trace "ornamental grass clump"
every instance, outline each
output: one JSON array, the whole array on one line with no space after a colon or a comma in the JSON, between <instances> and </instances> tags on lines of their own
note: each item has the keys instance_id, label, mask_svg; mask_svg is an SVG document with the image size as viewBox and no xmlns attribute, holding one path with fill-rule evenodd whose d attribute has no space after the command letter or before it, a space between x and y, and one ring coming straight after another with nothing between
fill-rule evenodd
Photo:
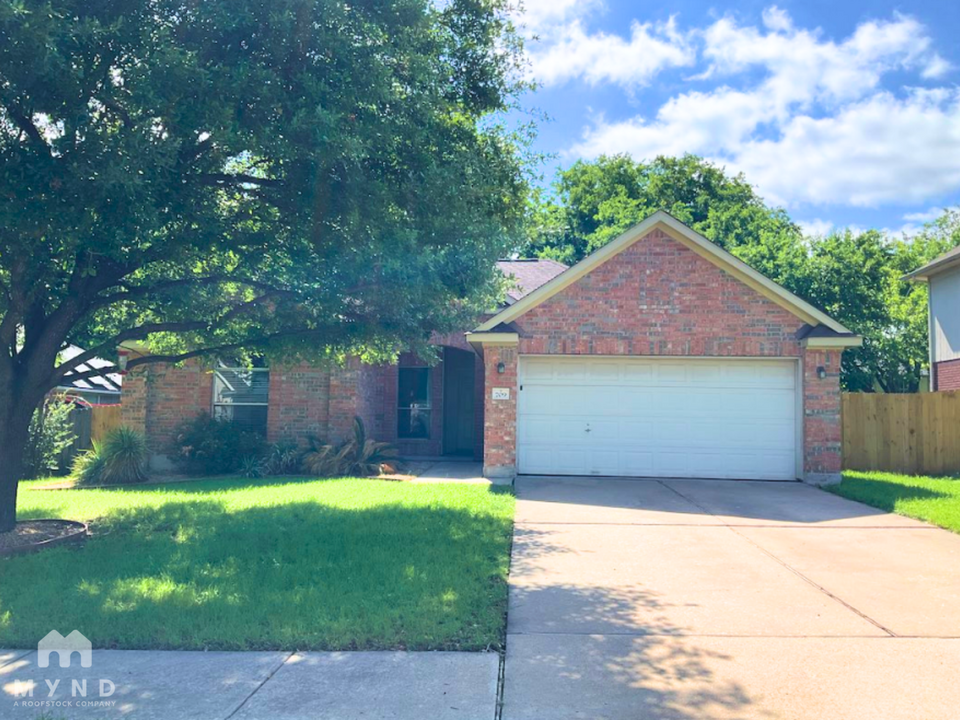
<instances>
[{"instance_id":1,"label":"ornamental grass clump","mask_svg":"<svg viewBox=\"0 0 960 720\"><path fill-rule=\"evenodd\" d=\"M79 485L118 485L144 482L147 478L146 468L148 457L147 443L143 434L128 427L121 427L109 432L102 442L94 442L92 449L78 456L74 462L73 471Z\"/></svg>"}]
</instances>

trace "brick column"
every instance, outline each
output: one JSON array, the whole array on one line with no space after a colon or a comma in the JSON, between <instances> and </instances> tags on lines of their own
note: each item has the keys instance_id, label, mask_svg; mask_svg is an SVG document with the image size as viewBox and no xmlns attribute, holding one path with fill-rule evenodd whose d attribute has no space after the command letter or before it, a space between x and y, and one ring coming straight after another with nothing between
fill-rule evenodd
<instances>
[{"instance_id":1,"label":"brick column","mask_svg":"<svg viewBox=\"0 0 960 720\"><path fill-rule=\"evenodd\" d=\"M505 347L484 345L484 419L483 476L496 482L511 483L516 474L516 439L518 376L518 350L516 346ZM506 399L492 399L497 390L505 390L510 396ZM498 372L499 363L503 363L503 372Z\"/></svg>"},{"instance_id":2,"label":"brick column","mask_svg":"<svg viewBox=\"0 0 960 720\"><path fill-rule=\"evenodd\" d=\"M147 420L148 366L142 365L133 369L124 376L121 406L121 422L125 426L145 434L147 430Z\"/></svg>"},{"instance_id":3,"label":"brick column","mask_svg":"<svg viewBox=\"0 0 960 720\"><path fill-rule=\"evenodd\" d=\"M841 478L841 412L840 363L842 350L829 350L805 349L803 353L803 423L804 481L814 484L828 484L839 482ZM822 367L826 373L824 380L819 378L817 370Z\"/></svg>"}]
</instances>

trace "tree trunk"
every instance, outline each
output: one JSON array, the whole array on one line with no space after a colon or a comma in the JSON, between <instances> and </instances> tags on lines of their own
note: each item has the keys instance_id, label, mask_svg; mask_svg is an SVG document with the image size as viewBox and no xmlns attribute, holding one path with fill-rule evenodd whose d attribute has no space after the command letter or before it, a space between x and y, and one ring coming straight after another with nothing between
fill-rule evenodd
<instances>
[{"instance_id":1,"label":"tree trunk","mask_svg":"<svg viewBox=\"0 0 960 720\"><path fill-rule=\"evenodd\" d=\"M18 485L23 473L23 456L28 437L30 420L34 409L25 409L22 403L18 406L0 415L0 533L12 530L16 522L16 506Z\"/></svg>"}]
</instances>

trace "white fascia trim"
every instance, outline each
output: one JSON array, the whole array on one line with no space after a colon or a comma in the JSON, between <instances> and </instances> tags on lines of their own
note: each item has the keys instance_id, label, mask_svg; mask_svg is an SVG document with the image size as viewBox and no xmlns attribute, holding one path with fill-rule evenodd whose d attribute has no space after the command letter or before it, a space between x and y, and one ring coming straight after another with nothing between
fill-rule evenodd
<instances>
[{"instance_id":1,"label":"white fascia trim","mask_svg":"<svg viewBox=\"0 0 960 720\"><path fill-rule=\"evenodd\" d=\"M862 345L864 339L860 336L848 336L844 337L829 337L807 338L801 340L801 346L810 349L831 349L851 347L858 347Z\"/></svg>"},{"instance_id":2,"label":"white fascia trim","mask_svg":"<svg viewBox=\"0 0 960 720\"><path fill-rule=\"evenodd\" d=\"M660 224L671 234L679 235L734 272L746 277L768 294L777 297L786 308L809 324L822 324L836 332L848 334L850 330L800 298L755 270L748 265L664 211L659 210L612 241L477 327L475 332L483 332L491 329L502 323L508 323L535 307L575 282L599 265L621 252L645 236Z\"/></svg>"},{"instance_id":3,"label":"white fascia trim","mask_svg":"<svg viewBox=\"0 0 960 720\"><path fill-rule=\"evenodd\" d=\"M517 333L503 332L486 332L474 331L465 334L467 342L473 344L489 344L502 346L515 345L519 345L519 336Z\"/></svg>"}]
</instances>

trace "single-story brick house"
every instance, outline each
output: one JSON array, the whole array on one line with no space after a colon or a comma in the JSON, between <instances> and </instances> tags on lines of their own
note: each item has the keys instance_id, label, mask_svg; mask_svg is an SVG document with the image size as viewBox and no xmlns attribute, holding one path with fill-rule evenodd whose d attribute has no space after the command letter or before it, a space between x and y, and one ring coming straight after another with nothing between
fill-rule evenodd
<instances>
[{"instance_id":1,"label":"single-story brick house","mask_svg":"<svg viewBox=\"0 0 960 720\"><path fill-rule=\"evenodd\" d=\"M960 245L908 275L906 279L927 282L929 290L928 316L929 322L929 344L932 391L960 390Z\"/></svg>"},{"instance_id":2,"label":"single-story brick house","mask_svg":"<svg viewBox=\"0 0 960 720\"><path fill-rule=\"evenodd\" d=\"M143 366L125 379L124 423L144 429L157 448L185 416L211 409L264 428L269 441L312 433L333 439L345 436L355 415L363 418L371 435L397 444L406 456L462 455L482 460L486 477L508 481L518 474L684 477L835 481L840 475L840 359L843 349L861 342L851 331L664 212L656 213L571 268L549 261L512 261L500 265L519 285L502 308L469 331L435 338L442 360L433 368L406 354L394 365L366 365L355 359L342 368L289 367L247 370L222 367L214 373L197 364Z\"/></svg>"}]
</instances>

